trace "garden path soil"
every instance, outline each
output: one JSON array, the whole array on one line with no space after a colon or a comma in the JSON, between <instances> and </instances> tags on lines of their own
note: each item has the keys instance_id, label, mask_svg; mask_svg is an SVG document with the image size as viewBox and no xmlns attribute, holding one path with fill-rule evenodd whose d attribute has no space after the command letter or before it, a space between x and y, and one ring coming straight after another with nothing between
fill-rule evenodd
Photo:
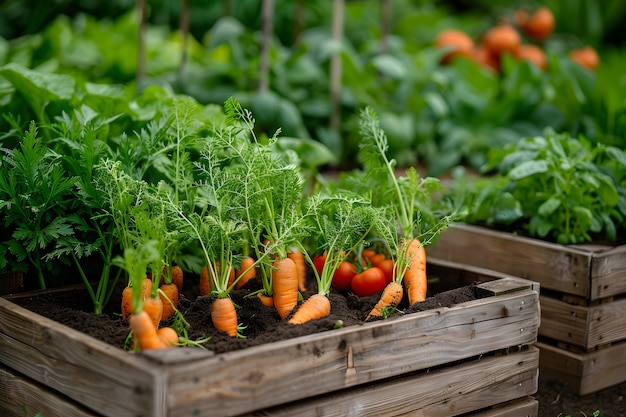
<instances>
[{"instance_id":1,"label":"garden path soil","mask_svg":"<svg viewBox=\"0 0 626 417\"><path fill-rule=\"evenodd\" d=\"M187 288L182 295L179 308L190 325L189 337L193 340L210 335L210 340L202 346L219 353L277 341L332 329L340 323L345 326L362 324L365 317L377 300L377 296L361 298L350 294L345 295L333 292L331 296L332 311L329 317L299 326L288 325L271 309L262 305L256 297L244 297L256 288L238 290L232 294L236 304L243 307L239 311L239 321L247 326L244 331L246 338L232 338L213 330L208 312L211 300L206 297L199 297L193 288ZM13 300L18 304L69 327L119 347L123 347L128 334L128 326L119 316L119 307L113 306L101 316L89 312L89 300L85 297L65 293L64 298L53 294L43 297L26 297ZM601 417L614 417L626 415L626 383L583 397L568 392L563 383L556 380L546 380L540 377L538 391L534 396L539 402L539 417L573 416L591 416L598 409ZM440 292L413 307L400 306L404 314L457 304L474 299L473 284L465 287ZM304 297L310 296L314 291L308 291ZM78 294L83 294L81 289L77 289Z\"/></svg>"}]
</instances>

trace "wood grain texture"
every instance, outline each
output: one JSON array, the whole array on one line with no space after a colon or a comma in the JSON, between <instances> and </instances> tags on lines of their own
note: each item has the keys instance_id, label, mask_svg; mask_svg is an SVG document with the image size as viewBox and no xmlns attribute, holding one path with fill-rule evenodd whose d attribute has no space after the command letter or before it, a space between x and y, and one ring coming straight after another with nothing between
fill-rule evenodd
<instances>
[{"instance_id":1,"label":"wood grain texture","mask_svg":"<svg viewBox=\"0 0 626 417\"><path fill-rule=\"evenodd\" d=\"M160 373L158 369L148 366L149 362L141 356L128 353L20 307L0 297L0 362L94 410L110 409L110 415L121 417L125 415L159 417L159 410L165 410L164 379L168 376Z\"/></svg>"},{"instance_id":2,"label":"wood grain texture","mask_svg":"<svg viewBox=\"0 0 626 417\"><path fill-rule=\"evenodd\" d=\"M478 266L538 282L544 288L585 297L593 300L626 292L626 281L613 279L626 273L626 245L616 246L562 245L492 230L483 227L461 224L453 224L441 234L438 240L426 249L428 257L453 261L462 264Z\"/></svg>"},{"instance_id":3,"label":"wood grain texture","mask_svg":"<svg viewBox=\"0 0 626 417\"><path fill-rule=\"evenodd\" d=\"M581 347L584 351L608 344L626 340L626 299L621 299L601 304L593 305L588 307L574 305L549 297L541 296L540 301L542 309L542 321L539 331L539 335Z\"/></svg>"},{"instance_id":4,"label":"wood grain texture","mask_svg":"<svg viewBox=\"0 0 626 417\"><path fill-rule=\"evenodd\" d=\"M371 384L440 366L454 366L460 361L508 348L529 345L536 341L540 319L539 297L535 285L525 280L513 279L498 284L501 273L483 271L489 279L481 285L485 298L381 321L311 335L217 355L185 349L133 354L111 346L28 311L5 299L0 299L0 362L52 390L104 415L117 417L212 416L219 409L222 416L234 416L315 396Z\"/></svg>"},{"instance_id":5,"label":"wood grain texture","mask_svg":"<svg viewBox=\"0 0 626 417\"><path fill-rule=\"evenodd\" d=\"M539 353L535 347L503 356L492 356L464 362L453 366L426 372L411 374L401 378L396 378L360 388L338 392L334 394L304 400L242 416L247 417L263 416L280 417L297 416L301 417L390 416L408 416L451 417L461 415L517 399L526 399L537 391Z\"/></svg>"},{"instance_id":6,"label":"wood grain texture","mask_svg":"<svg viewBox=\"0 0 626 417\"><path fill-rule=\"evenodd\" d=\"M209 415L211 410L220 409L226 417L252 411L251 403L267 407L437 366L507 347L531 344L535 341L539 323L539 308L537 292L529 290L517 292L409 315L396 319L372 323L309 336L244 351L230 352L215 358L175 367L170 374L169 401L174 416L197 415Z\"/></svg>"},{"instance_id":7,"label":"wood grain texture","mask_svg":"<svg viewBox=\"0 0 626 417\"><path fill-rule=\"evenodd\" d=\"M580 395L587 395L623 382L626 371L626 342L615 344L592 352L579 354L568 351L543 342L539 342L535 345L540 349L540 365L542 377L557 377L563 381L568 389Z\"/></svg>"},{"instance_id":8,"label":"wood grain texture","mask_svg":"<svg viewBox=\"0 0 626 417\"><path fill-rule=\"evenodd\" d=\"M45 417L97 417L97 414L64 397L36 382L0 365L0 399L0 415L8 417L13 416L24 416L24 407L26 408L28 416L33 416L38 413Z\"/></svg>"}]
</instances>

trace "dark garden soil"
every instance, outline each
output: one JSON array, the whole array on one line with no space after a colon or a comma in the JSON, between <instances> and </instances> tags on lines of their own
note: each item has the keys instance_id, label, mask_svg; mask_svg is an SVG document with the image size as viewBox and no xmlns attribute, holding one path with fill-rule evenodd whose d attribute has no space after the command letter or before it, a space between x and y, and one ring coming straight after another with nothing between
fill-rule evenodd
<instances>
[{"instance_id":1,"label":"dark garden soil","mask_svg":"<svg viewBox=\"0 0 626 417\"><path fill-rule=\"evenodd\" d=\"M346 326L363 324L365 317L377 300L378 296L361 298L351 294L332 293L330 297L332 307L330 316L302 325L290 325L281 320L273 309L263 306L255 296L246 298L255 288L237 290L232 295L234 302L241 307L238 311L239 321L247 326L244 331L246 338L233 338L215 331L211 323L209 311L211 300L206 297L199 297L193 287L187 288L190 280L186 280L185 290L181 296L179 308L190 325L189 338L193 340L209 336L209 341L203 344L204 348L220 353L329 330L341 325ZM43 296L16 298L14 302L28 309L81 332L118 347L123 348L128 335L128 324L120 319L118 307L114 301L104 315L90 313L90 302L81 288L74 293L62 292L49 292ZM626 406L623 399L626 394L626 383L594 394L582 397L568 392L562 381L546 380L540 377L538 391L534 396L539 402L539 417L573 416L592 416L597 409L602 417L625 416ZM399 306L402 314L449 306L475 299L474 284L437 292L425 301L409 308L405 305ZM315 292L310 290L303 296L308 297ZM112 298L117 301L120 290ZM314 285L309 285L309 289L314 289Z\"/></svg>"}]
</instances>

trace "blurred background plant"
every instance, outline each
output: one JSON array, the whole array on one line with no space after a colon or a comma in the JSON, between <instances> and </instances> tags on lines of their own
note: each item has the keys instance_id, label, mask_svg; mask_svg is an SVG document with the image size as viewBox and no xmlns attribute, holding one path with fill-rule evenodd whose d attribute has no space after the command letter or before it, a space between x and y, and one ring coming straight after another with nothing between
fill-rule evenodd
<instances>
[{"instance_id":1,"label":"blurred background plant","mask_svg":"<svg viewBox=\"0 0 626 417\"><path fill-rule=\"evenodd\" d=\"M346 170L356 165L353 159L359 140L355 127L359 109L368 104L376 109L389 136L391 152L401 166L420 165L433 175L441 175L460 163L478 169L485 161L485 150L509 144L524 136L539 134L546 127L587 136L590 140L620 144L626 131L623 67L626 63L619 23L626 15L626 7L623 1L557 0L514 2L483 0L477 2L408 0L342 0L342 38L334 39L331 25L336 12L331 1L274 0L271 14L267 89L259 91L263 37L263 0L248 0L245 7L231 0L217 2L160 0L147 2L145 27L140 38L137 2L126 0L106 2L57 0L43 7L37 0L8 0L0 6L0 64L15 63L36 71L70 75L85 83L106 84L128 99L135 97L148 85L160 85L194 97L203 104L220 104L233 95L256 115L259 131L271 134L280 127L282 135L321 142L337 157L329 166ZM437 34L448 27L462 30L478 43L488 29L512 18L519 9L533 10L542 5L553 11L555 27L550 37L538 43L546 54L547 69L541 70L527 60L504 58L498 73L468 60L454 60L447 65L440 64L444 51L434 45ZM588 45L601 53L601 63L595 73L572 64L567 52ZM14 86L0 78L0 105L4 111L17 112L20 100L13 96ZM332 59L337 56L341 64L339 103L335 110L330 96ZM145 75L138 79L139 39L144 42ZM332 126L332 117L340 117L340 126Z\"/></svg>"}]
</instances>

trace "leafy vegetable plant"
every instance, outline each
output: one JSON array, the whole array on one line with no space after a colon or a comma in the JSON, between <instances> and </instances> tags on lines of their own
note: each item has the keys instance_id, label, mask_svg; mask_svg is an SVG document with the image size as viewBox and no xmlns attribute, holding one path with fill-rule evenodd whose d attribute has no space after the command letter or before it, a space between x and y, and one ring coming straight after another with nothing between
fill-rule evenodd
<instances>
[{"instance_id":1,"label":"leafy vegetable plant","mask_svg":"<svg viewBox=\"0 0 626 417\"><path fill-rule=\"evenodd\" d=\"M74 233L71 213L76 210L77 202L73 197L73 190L78 178L68 175L62 164L62 157L47 147L40 135L34 121L25 133L19 148L11 150L4 148L1 162L2 166L0 173L0 209L4 219L4 227L10 237L4 244L17 263L11 266L17 269L27 270L29 265L35 267L39 285L42 289L46 287L45 273L54 265L43 261L43 257L54 249L55 244L67 239ZM0 261L0 268L6 268L8 259L3 257Z\"/></svg>"},{"instance_id":2,"label":"leafy vegetable plant","mask_svg":"<svg viewBox=\"0 0 626 417\"><path fill-rule=\"evenodd\" d=\"M526 138L500 151L492 151L487 169L496 169L498 173L494 177L466 183L468 214L466 221L471 223L482 222L496 226L521 227L532 236L567 244L572 244L590 241L599 236L604 236L614 242L626 216L626 202L623 191L624 184L617 181L617 172L610 167L626 165L626 153L615 147L592 144L583 137L575 138L567 134L560 134L548 129L543 136ZM477 186L475 191L470 191L470 186Z\"/></svg>"}]
</instances>

